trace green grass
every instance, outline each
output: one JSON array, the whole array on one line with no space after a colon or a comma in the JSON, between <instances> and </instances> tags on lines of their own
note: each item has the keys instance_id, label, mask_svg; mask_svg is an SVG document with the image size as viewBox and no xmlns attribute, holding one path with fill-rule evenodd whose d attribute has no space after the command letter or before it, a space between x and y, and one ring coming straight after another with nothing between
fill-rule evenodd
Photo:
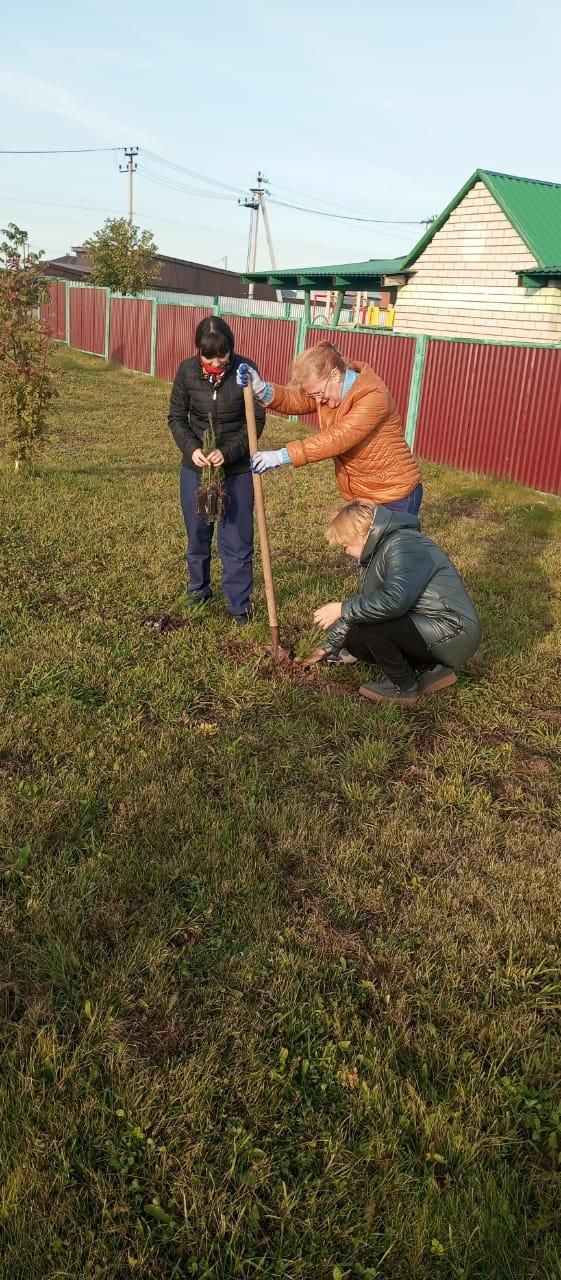
<instances>
[{"instance_id":1,"label":"green grass","mask_svg":"<svg viewBox=\"0 0 561 1280\"><path fill-rule=\"evenodd\" d=\"M2 558L0 1001L4 1053L0 1082L0 1275L7 1280L211 1278L310 1280L551 1280L561 1276L560 659L561 506L557 500L489 480L426 465L424 524L460 565L484 618L485 642L456 689L410 708L374 708L357 698L358 669L316 669L308 680L272 666L259 568L255 621L245 633L232 630L218 590L209 612L164 636L142 626L147 615L170 610L182 590L184 570L176 452L165 422L168 387L62 350L63 392L41 476L16 478L7 461L0 473ZM282 636L292 644L311 632L313 608L353 590L348 561L322 541L325 515L338 501L330 464L265 478ZM267 439L282 444L288 424L270 421Z\"/></svg>"}]
</instances>

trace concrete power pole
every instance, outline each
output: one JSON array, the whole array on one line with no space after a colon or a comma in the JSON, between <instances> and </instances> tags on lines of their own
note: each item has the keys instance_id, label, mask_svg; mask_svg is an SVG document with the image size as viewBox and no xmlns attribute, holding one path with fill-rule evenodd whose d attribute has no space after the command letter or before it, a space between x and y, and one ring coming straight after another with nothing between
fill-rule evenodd
<instances>
[{"instance_id":1,"label":"concrete power pole","mask_svg":"<svg viewBox=\"0 0 561 1280\"><path fill-rule=\"evenodd\" d=\"M256 187L250 189L251 194L243 200L239 200L238 203L251 210L251 215L246 269L248 273L254 273L256 268L257 247L259 224L259 215L261 211L268 246L272 269L276 270L276 264L265 198L267 193L265 185L268 180L258 171ZM254 284L250 282L249 289L249 298L253 297ZM278 290L277 297L282 301L282 296Z\"/></svg>"},{"instance_id":2,"label":"concrete power pole","mask_svg":"<svg viewBox=\"0 0 561 1280\"><path fill-rule=\"evenodd\" d=\"M128 221L131 226L133 222L133 174L137 169L137 164L134 162L139 153L139 147L123 148L125 157L127 160L127 166L120 165L118 170L122 173L128 173L129 180L128 183Z\"/></svg>"},{"instance_id":3,"label":"concrete power pole","mask_svg":"<svg viewBox=\"0 0 561 1280\"><path fill-rule=\"evenodd\" d=\"M261 210L267 241L272 270L276 272L276 261L272 239L270 228L268 212L267 206L265 198L265 193L261 194ZM277 289L277 300L282 303L282 293L280 289Z\"/></svg>"}]
</instances>

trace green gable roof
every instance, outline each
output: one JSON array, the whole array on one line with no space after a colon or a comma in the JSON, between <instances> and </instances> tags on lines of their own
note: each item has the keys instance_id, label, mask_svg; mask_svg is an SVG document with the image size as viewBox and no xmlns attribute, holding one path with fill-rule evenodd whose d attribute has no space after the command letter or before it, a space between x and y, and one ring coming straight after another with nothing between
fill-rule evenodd
<instances>
[{"instance_id":1,"label":"green gable roof","mask_svg":"<svg viewBox=\"0 0 561 1280\"><path fill-rule=\"evenodd\" d=\"M376 288L380 285L382 276L395 274L401 271L402 258L377 260L373 259L363 262L285 269L278 269L252 273L243 273L242 280L268 283L274 286L296 288L336 288L341 285L352 287L355 283L358 288L365 288L369 284Z\"/></svg>"},{"instance_id":2,"label":"green gable roof","mask_svg":"<svg viewBox=\"0 0 561 1280\"><path fill-rule=\"evenodd\" d=\"M402 269L408 271L460 203L477 182L482 181L536 259L538 266L545 268L551 263L558 263L561 258L561 184L518 177L478 168L415 246L409 255L402 260Z\"/></svg>"}]
</instances>

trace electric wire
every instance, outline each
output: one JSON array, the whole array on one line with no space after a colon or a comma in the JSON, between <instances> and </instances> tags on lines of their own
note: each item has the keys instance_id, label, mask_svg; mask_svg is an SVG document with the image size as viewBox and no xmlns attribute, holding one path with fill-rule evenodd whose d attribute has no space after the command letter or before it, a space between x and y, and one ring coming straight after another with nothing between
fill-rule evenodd
<instances>
[{"instance_id":1,"label":"electric wire","mask_svg":"<svg viewBox=\"0 0 561 1280\"><path fill-rule=\"evenodd\" d=\"M14 150L0 150L0 155L54 155L79 154L107 152L118 152L126 149L122 147L103 147L101 148L52 149Z\"/></svg>"}]
</instances>

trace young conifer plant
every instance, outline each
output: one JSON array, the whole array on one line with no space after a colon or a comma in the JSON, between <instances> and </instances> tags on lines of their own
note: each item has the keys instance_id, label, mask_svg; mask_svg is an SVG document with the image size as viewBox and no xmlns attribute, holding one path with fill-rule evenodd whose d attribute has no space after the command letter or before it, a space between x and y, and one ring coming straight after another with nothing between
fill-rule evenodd
<instances>
[{"instance_id":1,"label":"young conifer plant","mask_svg":"<svg viewBox=\"0 0 561 1280\"><path fill-rule=\"evenodd\" d=\"M206 518L209 523L220 523L224 518L226 513L228 500L223 467L209 464L202 469L201 483L196 494L196 514L201 518ZM204 432L202 448L206 458L210 455L216 447L216 436L212 417L209 413L209 426Z\"/></svg>"}]
</instances>

